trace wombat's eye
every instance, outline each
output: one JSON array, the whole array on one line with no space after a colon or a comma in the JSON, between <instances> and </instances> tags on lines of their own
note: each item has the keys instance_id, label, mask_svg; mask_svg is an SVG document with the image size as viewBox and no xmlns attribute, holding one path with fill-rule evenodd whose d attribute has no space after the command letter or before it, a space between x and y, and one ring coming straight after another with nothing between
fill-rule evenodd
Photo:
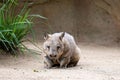
<instances>
[{"instance_id":1,"label":"wombat's eye","mask_svg":"<svg viewBox=\"0 0 120 80\"><path fill-rule=\"evenodd\" d=\"M57 49L60 49L60 46L57 46Z\"/></svg>"},{"instance_id":2,"label":"wombat's eye","mask_svg":"<svg viewBox=\"0 0 120 80\"><path fill-rule=\"evenodd\" d=\"M50 49L50 46L47 46L48 49Z\"/></svg>"}]
</instances>

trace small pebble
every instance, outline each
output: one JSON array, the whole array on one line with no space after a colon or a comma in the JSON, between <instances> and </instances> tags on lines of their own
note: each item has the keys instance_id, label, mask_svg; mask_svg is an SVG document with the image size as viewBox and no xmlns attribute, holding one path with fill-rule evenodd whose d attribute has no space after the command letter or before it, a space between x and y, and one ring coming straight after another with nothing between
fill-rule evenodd
<instances>
[{"instance_id":1,"label":"small pebble","mask_svg":"<svg viewBox=\"0 0 120 80\"><path fill-rule=\"evenodd\" d=\"M37 70L33 70L33 72L40 72Z\"/></svg>"}]
</instances>

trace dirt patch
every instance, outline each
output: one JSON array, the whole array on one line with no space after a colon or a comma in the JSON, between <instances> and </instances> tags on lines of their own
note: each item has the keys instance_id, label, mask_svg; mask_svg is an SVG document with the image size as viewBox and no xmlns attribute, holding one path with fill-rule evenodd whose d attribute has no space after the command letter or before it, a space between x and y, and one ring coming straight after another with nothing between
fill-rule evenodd
<instances>
[{"instance_id":1,"label":"dirt patch","mask_svg":"<svg viewBox=\"0 0 120 80\"><path fill-rule=\"evenodd\" d=\"M60 69L56 68L52 69L45 69L43 66L43 62L42 55L43 55L42 53L36 54L25 53L24 55L18 55L17 57L2 55L0 55L0 80L67 80L65 79L72 80L120 80L120 66L120 51L119 47L107 47L90 44L84 44L82 43L79 45L82 51L81 55L81 59L77 66L75 67L64 69ZM26 44L29 46L27 47L33 48L30 44ZM37 45L40 45L41 47L41 43Z\"/></svg>"}]
</instances>

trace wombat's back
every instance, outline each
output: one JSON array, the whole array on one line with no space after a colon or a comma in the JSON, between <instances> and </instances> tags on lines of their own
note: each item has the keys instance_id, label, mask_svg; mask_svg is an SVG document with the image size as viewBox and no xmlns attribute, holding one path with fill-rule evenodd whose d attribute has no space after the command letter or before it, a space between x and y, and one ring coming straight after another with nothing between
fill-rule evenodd
<instances>
[{"instance_id":1,"label":"wombat's back","mask_svg":"<svg viewBox=\"0 0 120 80\"><path fill-rule=\"evenodd\" d=\"M69 47L71 48L75 48L76 46L75 40L74 40L73 36L65 32L65 34L63 38L63 42ZM52 36L56 37L62 35L60 34L64 32L60 32L58 33L54 33Z\"/></svg>"}]
</instances>

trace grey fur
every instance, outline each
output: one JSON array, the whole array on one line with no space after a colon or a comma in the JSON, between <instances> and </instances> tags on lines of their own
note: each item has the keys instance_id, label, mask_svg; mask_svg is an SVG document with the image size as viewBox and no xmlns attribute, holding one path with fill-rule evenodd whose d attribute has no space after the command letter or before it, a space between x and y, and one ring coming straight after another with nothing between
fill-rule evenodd
<instances>
[{"instance_id":1,"label":"grey fur","mask_svg":"<svg viewBox=\"0 0 120 80\"><path fill-rule=\"evenodd\" d=\"M46 68L50 68L56 65L57 65L62 68L70 67L75 66L76 66L76 65L78 62L80 58L80 50L78 46L77 46L73 37L73 36L65 32L65 33L63 32L59 32L61 33L55 33L51 35L52 34L48 34L46 39L46 37L44 37L45 41L43 45L44 53L45 53L44 60L45 66Z\"/></svg>"}]
</instances>

